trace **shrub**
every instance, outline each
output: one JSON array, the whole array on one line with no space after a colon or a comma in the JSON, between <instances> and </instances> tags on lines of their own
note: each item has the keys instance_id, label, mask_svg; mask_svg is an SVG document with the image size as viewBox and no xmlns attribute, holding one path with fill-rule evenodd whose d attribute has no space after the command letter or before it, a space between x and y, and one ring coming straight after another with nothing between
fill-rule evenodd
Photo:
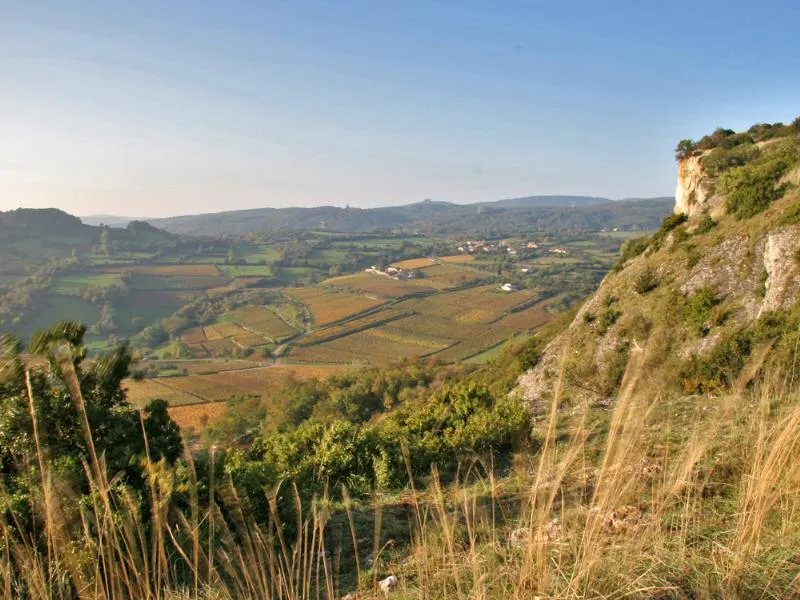
<instances>
[{"instance_id":1,"label":"shrub","mask_svg":"<svg viewBox=\"0 0 800 600\"><path fill-rule=\"evenodd\" d=\"M696 228L695 233L701 235L707 233L717 225L717 223L708 213L704 213Z\"/></svg>"},{"instance_id":2,"label":"shrub","mask_svg":"<svg viewBox=\"0 0 800 600\"><path fill-rule=\"evenodd\" d=\"M641 236L643 237L629 238L623 243L620 250L620 257L614 269L617 272L621 271L625 264L630 260L643 253L647 248L650 242L649 236Z\"/></svg>"},{"instance_id":3,"label":"shrub","mask_svg":"<svg viewBox=\"0 0 800 600\"><path fill-rule=\"evenodd\" d=\"M687 298L686 313L685 319L690 330L697 335L704 336L708 333L708 323L712 310L719 302L716 290L712 287L708 286L699 289L693 294Z\"/></svg>"},{"instance_id":4,"label":"shrub","mask_svg":"<svg viewBox=\"0 0 800 600\"><path fill-rule=\"evenodd\" d=\"M709 150L717 147L728 137L735 135L734 130L718 127L712 134L704 136L697 144L698 149L703 150Z\"/></svg>"},{"instance_id":5,"label":"shrub","mask_svg":"<svg viewBox=\"0 0 800 600\"><path fill-rule=\"evenodd\" d=\"M602 303L603 309L600 315L598 322L597 332L600 336L604 336L610 328L618 319L622 315L621 311L615 308L616 298L610 295L604 297Z\"/></svg>"},{"instance_id":6,"label":"shrub","mask_svg":"<svg viewBox=\"0 0 800 600\"><path fill-rule=\"evenodd\" d=\"M756 297L761 300L766 296L767 288L767 281L769 277L768 273L765 268L760 274L758 283L756 289Z\"/></svg>"},{"instance_id":7,"label":"shrub","mask_svg":"<svg viewBox=\"0 0 800 600\"><path fill-rule=\"evenodd\" d=\"M635 289L638 294L642 295L646 294L654 289L658 286L658 280L655 271L650 267L645 268L635 280Z\"/></svg>"},{"instance_id":8,"label":"shrub","mask_svg":"<svg viewBox=\"0 0 800 600\"><path fill-rule=\"evenodd\" d=\"M651 237L651 245L655 251L656 250L660 249L668 234L674 229L688 220L688 216L683 213L674 213L664 218L658 231Z\"/></svg>"},{"instance_id":9,"label":"shrub","mask_svg":"<svg viewBox=\"0 0 800 600\"><path fill-rule=\"evenodd\" d=\"M795 165L800 161L800 138L794 137L769 147L769 151L762 154L755 160L745 165L728 170L721 175L716 188L727 197L727 209L739 219L748 218L762 211L772 202L782 196L786 189L786 184L779 184L780 179Z\"/></svg>"},{"instance_id":10,"label":"shrub","mask_svg":"<svg viewBox=\"0 0 800 600\"><path fill-rule=\"evenodd\" d=\"M707 156L702 161L703 168L708 175L716 176L732 168L744 165L756 159L760 155L760 151L753 143L745 143L731 148L721 147L717 147Z\"/></svg>"},{"instance_id":11,"label":"shrub","mask_svg":"<svg viewBox=\"0 0 800 600\"><path fill-rule=\"evenodd\" d=\"M699 263L701 259L701 255L696 245L694 244L687 244L684 249L686 253L687 261L687 268L691 269Z\"/></svg>"},{"instance_id":12,"label":"shrub","mask_svg":"<svg viewBox=\"0 0 800 600\"><path fill-rule=\"evenodd\" d=\"M793 224L800 223L800 202L798 202L789 207L781 220L782 224L789 225Z\"/></svg>"}]
</instances>

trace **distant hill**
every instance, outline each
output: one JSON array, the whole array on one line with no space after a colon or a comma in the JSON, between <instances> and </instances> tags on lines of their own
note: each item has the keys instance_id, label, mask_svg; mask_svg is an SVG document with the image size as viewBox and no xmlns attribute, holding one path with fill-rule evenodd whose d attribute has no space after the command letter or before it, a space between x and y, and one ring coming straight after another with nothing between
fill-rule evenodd
<instances>
[{"instance_id":1,"label":"distant hill","mask_svg":"<svg viewBox=\"0 0 800 600\"><path fill-rule=\"evenodd\" d=\"M523 228L544 230L559 229L599 229L617 227L631 229L654 229L671 209L674 200L670 196L626 202L616 202L603 198L583 196L532 196L485 203L463 205L429 200L407 205L366 209L325 206L310 208L264 208L165 218L148 220L155 226L174 233L197 235L235 234L265 231L292 231L314 229L326 229L349 232L394 229L430 228L440 233L493 229L513 231Z\"/></svg>"},{"instance_id":2,"label":"distant hill","mask_svg":"<svg viewBox=\"0 0 800 600\"><path fill-rule=\"evenodd\" d=\"M79 218L57 209L18 209L0 213L0 274L21 274L38 264L46 261L70 257L74 251L80 254L90 253L93 247L100 243L104 228L83 223ZM131 221L123 229L112 229L111 239L122 248L136 248L173 242L176 236L142 221Z\"/></svg>"},{"instance_id":3,"label":"distant hill","mask_svg":"<svg viewBox=\"0 0 800 600\"><path fill-rule=\"evenodd\" d=\"M85 225L104 226L115 228L123 228L133 221L147 221L150 219L142 218L136 218L104 214L96 215L81 216L80 219Z\"/></svg>"},{"instance_id":4,"label":"distant hill","mask_svg":"<svg viewBox=\"0 0 800 600\"><path fill-rule=\"evenodd\" d=\"M610 198L585 196L545 195L539 195L537 196L519 197L484 203L477 203L478 206L490 206L504 208L523 208L546 207L557 207L572 208L612 202Z\"/></svg>"}]
</instances>

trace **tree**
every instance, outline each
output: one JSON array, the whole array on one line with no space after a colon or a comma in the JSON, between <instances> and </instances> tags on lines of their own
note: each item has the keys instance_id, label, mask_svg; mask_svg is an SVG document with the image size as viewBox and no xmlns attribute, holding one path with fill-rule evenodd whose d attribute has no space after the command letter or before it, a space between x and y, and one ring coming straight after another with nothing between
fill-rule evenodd
<instances>
[{"instance_id":1,"label":"tree","mask_svg":"<svg viewBox=\"0 0 800 600\"><path fill-rule=\"evenodd\" d=\"M159 452L154 457L173 461L179 456L176 426L169 418L164 405L156 404L145 409L145 419L128 402L121 383L129 375L132 358L127 344L121 344L91 363L84 363L87 350L84 344L85 326L71 322L63 322L36 334L26 353L43 361L21 360L21 343L10 335L0 339L5 363L0 388L0 482L20 504L12 509L23 515L29 514L31 500L38 492L37 487L40 477L32 474L40 451L53 479L70 485L77 492L86 492L88 483L84 463L95 469L95 458L105 465L109 478L119 476L120 481L140 490L145 490L138 460L146 455L143 428L148 436L148 444ZM32 434L38 430L38 439Z\"/></svg>"},{"instance_id":2,"label":"tree","mask_svg":"<svg viewBox=\"0 0 800 600\"><path fill-rule=\"evenodd\" d=\"M675 149L675 156L678 161L682 160L690 156L694 153L697 148L697 143L690 139L684 139L679 141Z\"/></svg>"}]
</instances>

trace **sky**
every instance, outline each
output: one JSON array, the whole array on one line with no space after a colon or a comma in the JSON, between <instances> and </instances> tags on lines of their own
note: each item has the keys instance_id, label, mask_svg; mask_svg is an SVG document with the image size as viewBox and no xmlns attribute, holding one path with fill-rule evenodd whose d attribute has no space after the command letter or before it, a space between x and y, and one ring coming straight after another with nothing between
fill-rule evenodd
<instances>
[{"instance_id":1,"label":"sky","mask_svg":"<svg viewBox=\"0 0 800 600\"><path fill-rule=\"evenodd\" d=\"M698 138L719 126L743 129L757 122L791 121L800 114L800 1L713 0L483 0L181 0L73 1L0 0L0 211L23 207L57 207L78 215L102 214L153 217L259 207L338 205L369 207L417 202L426 198L463 203L539 194L583 194L615 198L671 195L675 180L673 149L680 138Z\"/></svg>"}]
</instances>

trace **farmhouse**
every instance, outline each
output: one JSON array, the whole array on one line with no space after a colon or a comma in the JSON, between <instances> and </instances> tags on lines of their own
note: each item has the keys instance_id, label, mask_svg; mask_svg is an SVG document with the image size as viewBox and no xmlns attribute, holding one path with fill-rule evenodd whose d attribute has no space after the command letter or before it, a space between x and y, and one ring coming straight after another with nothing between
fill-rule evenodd
<instances>
[{"instance_id":1,"label":"farmhouse","mask_svg":"<svg viewBox=\"0 0 800 600\"><path fill-rule=\"evenodd\" d=\"M507 282L500 286L500 289L506 292L513 292L518 291L519 287L514 284L510 283Z\"/></svg>"},{"instance_id":2,"label":"farmhouse","mask_svg":"<svg viewBox=\"0 0 800 600\"><path fill-rule=\"evenodd\" d=\"M557 248L551 248L549 251L550 253L555 254L565 255L568 253L567 249L559 247L555 247Z\"/></svg>"}]
</instances>

